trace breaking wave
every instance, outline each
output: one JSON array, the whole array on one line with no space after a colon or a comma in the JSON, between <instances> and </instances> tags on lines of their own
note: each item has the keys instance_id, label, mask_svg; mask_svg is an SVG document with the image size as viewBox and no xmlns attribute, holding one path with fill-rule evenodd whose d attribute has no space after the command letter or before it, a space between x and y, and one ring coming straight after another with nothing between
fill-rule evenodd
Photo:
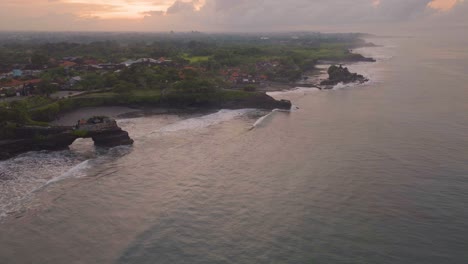
<instances>
[{"instance_id":1,"label":"breaking wave","mask_svg":"<svg viewBox=\"0 0 468 264\"><path fill-rule=\"evenodd\" d=\"M173 132L187 130L191 130L204 128L237 118L255 110L256 109L242 109L238 110L221 110L215 113L198 117L186 119L163 127L156 132L162 133Z\"/></svg>"},{"instance_id":2,"label":"breaking wave","mask_svg":"<svg viewBox=\"0 0 468 264\"><path fill-rule=\"evenodd\" d=\"M33 197L35 193L52 184L68 179L86 177L89 170L97 165L105 163L122 156L128 154L131 148L127 146L117 147L109 149L101 149L97 148L90 152L87 148L86 144L78 144L75 150L29 152L7 160L0 162L0 220L5 217L26 207Z\"/></svg>"},{"instance_id":3,"label":"breaking wave","mask_svg":"<svg viewBox=\"0 0 468 264\"><path fill-rule=\"evenodd\" d=\"M277 109L275 109L266 115L263 116L257 119L255 123L252 125L251 130L264 125L265 123L270 121L277 112L292 112L299 108L295 107L297 106L292 106L291 110Z\"/></svg>"},{"instance_id":4,"label":"breaking wave","mask_svg":"<svg viewBox=\"0 0 468 264\"><path fill-rule=\"evenodd\" d=\"M91 167L90 162L90 160L86 160L72 168L65 173L48 181L45 185L46 186L50 184L58 182L65 179L82 177L86 176L85 170L90 168Z\"/></svg>"},{"instance_id":5,"label":"breaking wave","mask_svg":"<svg viewBox=\"0 0 468 264\"><path fill-rule=\"evenodd\" d=\"M33 194L37 190L41 188L56 177L65 174L72 169L78 164L89 158L85 155L76 153L71 151L65 151L53 152L41 151L39 152L31 152L20 155L11 159L0 162L0 215L4 216L11 212L19 210L22 206Z\"/></svg>"}]
</instances>

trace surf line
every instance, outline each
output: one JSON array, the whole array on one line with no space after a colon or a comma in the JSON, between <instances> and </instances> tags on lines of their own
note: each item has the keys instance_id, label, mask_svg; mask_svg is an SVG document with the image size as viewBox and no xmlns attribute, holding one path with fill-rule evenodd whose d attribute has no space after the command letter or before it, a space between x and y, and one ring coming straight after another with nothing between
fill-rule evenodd
<instances>
[{"instance_id":1,"label":"surf line","mask_svg":"<svg viewBox=\"0 0 468 264\"><path fill-rule=\"evenodd\" d=\"M249 129L249 131L254 129L258 127L260 125L266 120L271 117L277 112L285 112L289 113L294 111L295 110L300 108L298 107L293 105L290 110L280 109L275 109L271 111L271 112L264 116L263 116L256 120L256 121Z\"/></svg>"}]
</instances>

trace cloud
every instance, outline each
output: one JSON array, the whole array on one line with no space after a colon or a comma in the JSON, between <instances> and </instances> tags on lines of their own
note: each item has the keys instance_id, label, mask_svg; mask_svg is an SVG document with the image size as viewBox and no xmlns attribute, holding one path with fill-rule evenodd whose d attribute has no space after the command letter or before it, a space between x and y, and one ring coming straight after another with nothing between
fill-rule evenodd
<instances>
[{"instance_id":1,"label":"cloud","mask_svg":"<svg viewBox=\"0 0 468 264\"><path fill-rule=\"evenodd\" d=\"M385 25L389 27L437 21L438 25L452 23L463 24L464 21L468 26L468 20L462 10L466 10L467 1L455 0L295 0L132 0L0 0L0 29L14 29L75 30L132 30L155 31L184 30L226 31L317 30L357 30Z\"/></svg>"},{"instance_id":2,"label":"cloud","mask_svg":"<svg viewBox=\"0 0 468 264\"><path fill-rule=\"evenodd\" d=\"M167 9L166 14L172 14L184 12L192 12L197 11L193 2L186 2L178 0L176 1L175 1L173 5L172 5Z\"/></svg>"},{"instance_id":3,"label":"cloud","mask_svg":"<svg viewBox=\"0 0 468 264\"><path fill-rule=\"evenodd\" d=\"M156 11L152 10L154 11L146 11L141 13L142 15L147 16L160 16L165 15L165 12L163 11L159 11L161 10Z\"/></svg>"}]
</instances>

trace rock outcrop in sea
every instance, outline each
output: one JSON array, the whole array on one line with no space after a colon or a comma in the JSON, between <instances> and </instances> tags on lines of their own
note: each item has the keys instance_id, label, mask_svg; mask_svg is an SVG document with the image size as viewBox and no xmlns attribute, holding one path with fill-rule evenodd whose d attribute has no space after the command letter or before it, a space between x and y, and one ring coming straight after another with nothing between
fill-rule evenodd
<instances>
[{"instance_id":1,"label":"rock outcrop in sea","mask_svg":"<svg viewBox=\"0 0 468 264\"><path fill-rule=\"evenodd\" d=\"M0 140L0 159L6 159L25 152L45 150L62 150L67 149L77 138L92 138L96 146L107 147L113 147L123 145L131 145L134 141L130 138L128 133L120 128L117 124L115 120L105 117L94 117L87 120L79 120L76 126L68 127L50 127L28 126L22 126L15 128L12 138Z\"/></svg>"},{"instance_id":2,"label":"rock outcrop in sea","mask_svg":"<svg viewBox=\"0 0 468 264\"><path fill-rule=\"evenodd\" d=\"M329 86L333 86L338 84L339 83L347 84L348 83L363 83L368 81L369 80L362 75L355 73L351 73L347 67L343 67L342 65L336 66L337 65L333 65L329 67L328 71L329 79L325 80L320 83L322 85Z\"/></svg>"}]
</instances>

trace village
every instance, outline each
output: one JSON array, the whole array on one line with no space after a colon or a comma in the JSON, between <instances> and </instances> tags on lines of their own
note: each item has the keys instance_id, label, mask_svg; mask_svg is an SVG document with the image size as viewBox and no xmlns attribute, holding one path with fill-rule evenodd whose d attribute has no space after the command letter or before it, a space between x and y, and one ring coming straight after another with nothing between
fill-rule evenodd
<instances>
[{"instance_id":1,"label":"village","mask_svg":"<svg viewBox=\"0 0 468 264\"><path fill-rule=\"evenodd\" d=\"M96 92L112 92L118 94L124 94L133 91L150 91L154 94L163 94L170 90L181 92L196 92L200 87L190 88L202 84L205 88L212 89L240 90L248 92L273 90L273 87L288 87L306 78L320 60L333 61L366 61L370 59L351 52L351 48L362 44L356 35L331 35L303 34L300 38L295 35L280 35L273 38L253 36L208 36L193 34L170 34L164 38L137 36L128 36L129 41L115 41L107 40L84 42L47 42L39 43L27 42L20 45L0 44L0 102L18 101L33 96L46 97L52 99L68 98ZM183 86L185 89L172 89Z\"/></svg>"},{"instance_id":2,"label":"village","mask_svg":"<svg viewBox=\"0 0 468 264\"><path fill-rule=\"evenodd\" d=\"M100 63L94 59L84 59L81 57L64 57L57 63L53 58L48 65L34 66L33 64L25 65L12 65L11 70L0 74L0 98L6 100L18 100L25 96L38 95L49 95L57 98L78 95L85 91L86 87L77 85L83 81L83 75L91 73L102 75L109 73L119 73L122 69L131 67L137 65L156 65L165 66L172 65L172 61L163 57L158 59L146 58L142 58L135 60L128 60L118 64L112 63ZM48 78L47 72L54 72L54 78ZM52 94L48 94L48 90L55 92Z\"/></svg>"},{"instance_id":3,"label":"village","mask_svg":"<svg viewBox=\"0 0 468 264\"><path fill-rule=\"evenodd\" d=\"M177 73L175 79L185 80L193 75L205 75L209 72L221 78L225 83L225 88L235 89L255 90L259 87L265 87L273 78L266 73L271 73L280 68L281 64L280 60L264 60L256 62L252 71L252 64L247 70L240 67L224 67L214 72L210 71L201 63L191 63L180 59L174 60L163 57L157 59L151 58L142 58L124 61L120 63L101 62L93 58L79 57L64 57L60 59L49 59L46 64L42 65L27 64L23 65L18 64L9 66L7 72L0 73L0 101L12 102L34 95L51 97L57 99L78 96L85 93L112 89L112 85L89 79L103 78L110 75L117 76L124 70L140 67L149 67L155 71L165 68ZM174 76L161 81L167 83L174 81ZM103 87L97 87L91 82L101 83Z\"/></svg>"}]
</instances>

